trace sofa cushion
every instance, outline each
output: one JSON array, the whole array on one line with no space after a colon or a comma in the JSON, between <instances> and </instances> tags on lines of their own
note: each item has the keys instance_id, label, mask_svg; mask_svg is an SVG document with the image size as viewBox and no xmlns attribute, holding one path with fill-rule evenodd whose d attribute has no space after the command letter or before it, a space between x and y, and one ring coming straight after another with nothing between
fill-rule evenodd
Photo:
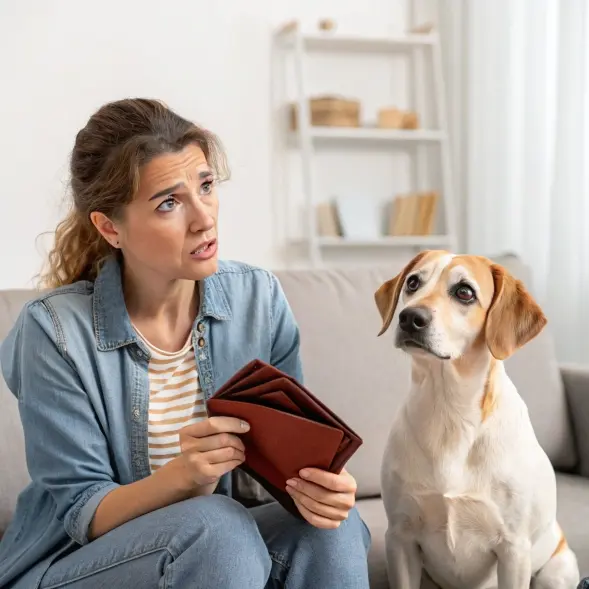
<instances>
[{"instance_id":1,"label":"sofa cushion","mask_svg":"<svg viewBox=\"0 0 589 589\"><path fill-rule=\"evenodd\" d=\"M364 444L347 466L358 480L360 497L379 495L380 490L380 461L393 418L410 386L410 361L408 356L393 347L393 329L377 338L382 323L374 301L374 292L384 282L400 272L409 258L395 257L388 267L276 271L301 329L301 349L306 385L364 438ZM564 393L549 328L506 362L506 368L529 407L530 415L540 442L555 465L560 468L574 467L576 457ZM516 276L529 283L527 270L513 255L495 258Z\"/></svg>"}]
</instances>

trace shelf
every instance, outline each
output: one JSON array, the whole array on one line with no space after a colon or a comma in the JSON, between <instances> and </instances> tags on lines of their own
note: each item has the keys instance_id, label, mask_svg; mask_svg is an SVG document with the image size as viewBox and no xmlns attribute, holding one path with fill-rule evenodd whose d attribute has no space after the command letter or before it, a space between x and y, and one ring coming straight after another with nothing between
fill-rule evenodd
<instances>
[{"instance_id":1,"label":"shelf","mask_svg":"<svg viewBox=\"0 0 589 589\"><path fill-rule=\"evenodd\" d=\"M318 237L317 242L320 247L329 248L341 247L344 248L362 248L405 247L443 247L449 245L451 240L449 236L445 235L427 235L423 236L415 235L410 235L406 236L387 236L372 240L368 240L348 239L340 237Z\"/></svg>"},{"instance_id":2,"label":"shelf","mask_svg":"<svg viewBox=\"0 0 589 589\"><path fill-rule=\"evenodd\" d=\"M389 255L396 251L438 249L453 250L456 246L454 202L452 194L450 145L446 119L443 61L441 57L440 37L437 31L424 26L422 32L384 31L365 34L341 27L331 30L322 30L316 26L306 27L294 19L281 26L274 36L274 44L284 69L288 53L293 58L295 95L285 106L286 82L282 76L275 81L280 87L275 94L276 114L282 113L279 119L281 146L290 166L290 154L300 150L301 182L300 191L304 200L305 214L298 238L287 240L290 244L303 249L313 267L320 267L323 258L365 256L369 259ZM320 163L313 160L324 150L349 156L354 152L402 152L415 159L411 190L424 186L437 186L443 200L442 210L436 213L439 235L378 235L386 229L379 223L374 232L366 232L366 239L359 230L358 237L320 236L314 206L332 192L321 188L317 179ZM307 78L306 61L317 57L317 53L335 59L348 59L353 53L362 54L358 66L365 57L411 57L408 74L413 67L420 76L410 76L410 94L414 96L421 123L431 128L409 129L381 129L373 115L363 116L358 127L312 126L309 101L314 94ZM430 93L437 123L423 122L424 112ZM438 160L441 178L433 180L429 161L432 157ZM298 129L291 129L293 103L297 112ZM290 226L291 204L286 203L285 224ZM431 76L431 90L422 78L428 69ZM344 67L343 76L349 74ZM331 169L322 172L329 175Z\"/></svg>"},{"instance_id":3,"label":"shelf","mask_svg":"<svg viewBox=\"0 0 589 589\"><path fill-rule=\"evenodd\" d=\"M410 47L427 46L433 45L437 38L437 33L421 34L415 33L399 34L381 37L346 35L335 33L311 33L302 35L303 46L308 50L323 51L375 52L389 52ZM294 43L296 36L292 34L285 33L283 37L286 42Z\"/></svg>"},{"instance_id":4,"label":"shelf","mask_svg":"<svg viewBox=\"0 0 589 589\"><path fill-rule=\"evenodd\" d=\"M317 126L308 128L311 139L318 141L367 141L390 142L442 142L445 138L444 133L436 130L405 130L373 128L335 127L322 127ZM298 141L298 131L290 131L292 141Z\"/></svg>"}]
</instances>

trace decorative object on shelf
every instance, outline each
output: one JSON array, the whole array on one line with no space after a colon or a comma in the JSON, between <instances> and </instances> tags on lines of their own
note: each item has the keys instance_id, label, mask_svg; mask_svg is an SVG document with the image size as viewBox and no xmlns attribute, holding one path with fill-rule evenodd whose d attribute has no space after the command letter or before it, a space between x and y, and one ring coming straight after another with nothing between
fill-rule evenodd
<instances>
[{"instance_id":1,"label":"decorative object on shelf","mask_svg":"<svg viewBox=\"0 0 589 589\"><path fill-rule=\"evenodd\" d=\"M310 113L310 122L312 126L351 127L360 127L360 102L356 100L334 95L327 95L314 97L309 99ZM290 114L291 130L296 130L298 125L298 104L290 104Z\"/></svg>"},{"instance_id":2,"label":"decorative object on shelf","mask_svg":"<svg viewBox=\"0 0 589 589\"><path fill-rule=\"evenodd\" d=\"M298 21L296 20L290 20L292 21L287 21L279 30L280 34L288 34L297 30L298 26Z\"/></svg>"},{"instance_id":3,"label":"decorative object on shelf","mask_svg":"<svg viewBox=\"0 0 589 589\"><path fill-rule=\"evenodd\" d=\"M435 191L429 192L422 192L399 195L395 198L390 209L388 234L391 236L413 235L415 236L419 235L423 236L432 234L434 229L437 212L437 206L439 198L439 194Z\"/></svg>"},{"instance_id":4,"label":"decorative object on shelf","mask_svg":"<svg viewBox=\"0 0 589 589\"><path fill-rule=\"evenodd\" d=\"M364 195L338 195L335 199L339 218L341 223L342 235L345 239L375 241L383 237L384 232L383 221L383 204L379 199L371 198Z\"/></svg>"},{"instance_id":5,"label":"decorative object on shelf","mask_svg":"<svg viewBox=\"0 0 589 589\"><path fill-rule=\"evenodd\" d=\"M423 23L425 24L418 25L411 28L409 30L410 33L419 34L430 34L433 32L434 28L434 24L432 23Z\"/></svg>"},{"instance_id":6,"label":"decorative object on shelf","mask_svg":"<svg viewBox=\"0 0 589 589\"><path fill-rule=\"evenodd\" d=\"M377 126L383 129L419 129L419 118L416 112L412 111L406 111L393 107L379 109L378 115Z\"/></svg>"},{"instance_id":7,"label":"decorative object on shelf","mask_svg":"<svg viewBox=\"0 0 589 589\"><path fill-rule=\"evenodd\" d=\"M341 237L343 233L336 203L332 201L319 203L317 206L317 232L320 237Z\"/></svg>"},{"instance_id":8,"label":"decorative object on shelf","mask_svg":"<svg viewBox=\"0 0 589 589\"><path fill-rule=\"evenodd\" d=\"M318 24L320 30L325 31L331 31L335 30L336 26L336 22L332 19L321 19Z\"/></svg>"}]
</instances>

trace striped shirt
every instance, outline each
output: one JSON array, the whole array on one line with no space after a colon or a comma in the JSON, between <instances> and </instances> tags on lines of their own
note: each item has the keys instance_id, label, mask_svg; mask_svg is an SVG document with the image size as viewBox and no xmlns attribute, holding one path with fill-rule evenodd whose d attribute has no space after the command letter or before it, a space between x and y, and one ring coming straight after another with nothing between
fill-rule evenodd
<instances>
[{"instance_id":1,"label":"striped shirt","mask_svg":"<svg viewBox=\"0 0 589 589\"><path fill-rule=\"evenodd\" d=\"M200 387L191 335L182 349L176 352L167 352L154 346L135 328L138 334L150 349L151 357L148 368L150 392L148 426L148 446L150 467L152 472L180 454L179 430L187 425L195 423L207 417L203 391Z\"/></svg>"}]
</instances>

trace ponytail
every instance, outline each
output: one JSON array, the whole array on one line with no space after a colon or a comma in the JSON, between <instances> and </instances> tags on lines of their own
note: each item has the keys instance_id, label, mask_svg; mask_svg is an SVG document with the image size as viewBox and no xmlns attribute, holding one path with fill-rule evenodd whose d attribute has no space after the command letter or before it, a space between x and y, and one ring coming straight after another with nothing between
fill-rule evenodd
<instances>
[{"instance_id":1,"label":"ponytail","mask_svg":"<svg viewBox=\"0 0 589 589\"><path fill-rule=\"evenodd\" d=\"M100 268L107 258L114 254L115 250L100 234L89 219L83 216L73 208L59 224L55 232L55 240L54 245L48 256L48 268L41 276L41 288L55 288L82 280L95 281Z\"/></svg>"}]
</instances>

